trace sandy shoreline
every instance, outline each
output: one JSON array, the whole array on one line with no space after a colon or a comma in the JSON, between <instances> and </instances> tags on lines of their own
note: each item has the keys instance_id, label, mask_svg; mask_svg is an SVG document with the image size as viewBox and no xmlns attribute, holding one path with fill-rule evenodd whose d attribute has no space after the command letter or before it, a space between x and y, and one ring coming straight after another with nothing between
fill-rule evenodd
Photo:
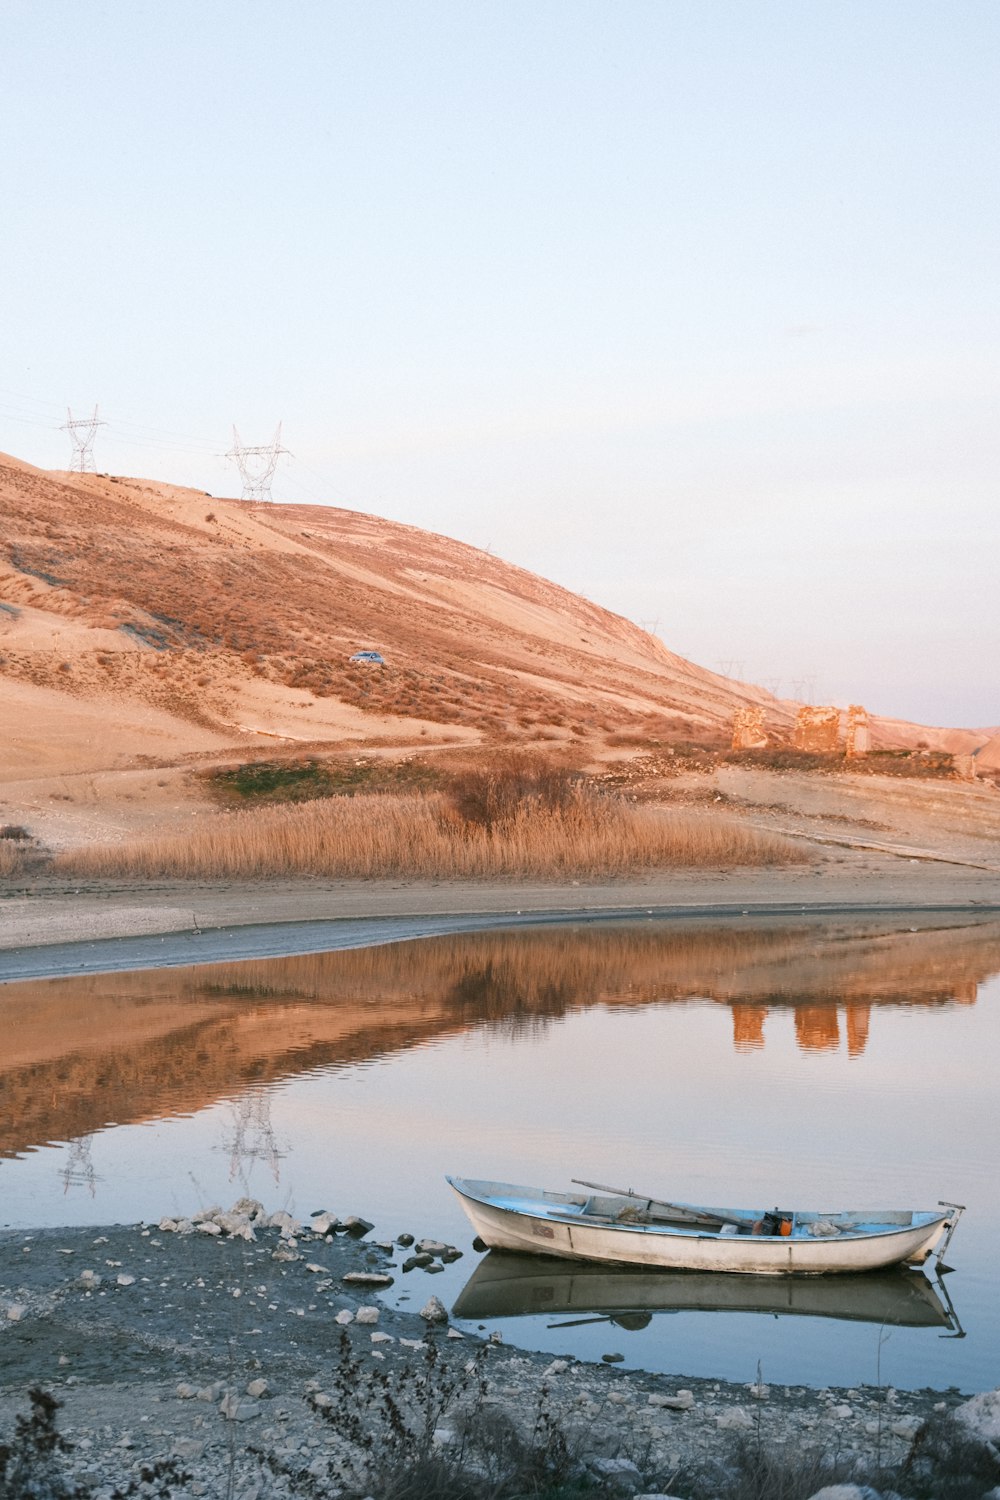
<instances>
[{"instance_id":1,"label":"sandy shoreline","mask_svg":"<svg viewBox=\"0 0 1000 1500\"><path fill-rule=\"evenodd\" d=\"M70 881L44 877L0 884L0 979L54 973L193 963L224 958L276 956L491 925L507 919L554 920L631 914L716 919L949 911L1000 911L1000 878L989 872L852 853L804 867L721 871L672 871L644 879L590 884L288 880L250 882Z\"/></svg>"}]
</instances>

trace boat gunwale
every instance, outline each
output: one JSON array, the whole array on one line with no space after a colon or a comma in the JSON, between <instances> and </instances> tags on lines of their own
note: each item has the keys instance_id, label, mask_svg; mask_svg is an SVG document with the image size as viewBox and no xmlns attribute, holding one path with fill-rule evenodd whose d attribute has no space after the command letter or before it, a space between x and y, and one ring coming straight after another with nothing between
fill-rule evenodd
<instances>
[{"instance_id":1,"label":"boat gunwale","mask_svg":"<svg viewBox=\"0 0 1000 1500\"><path fill-rule=\"evenodd\" d=\"M568 1205L546 1202L544 1197L504 1201L498 1197L469 1190L470 1179L446 1176L446 1180L457 1193L496 1212L571 1225L579 1225L629 1235L655 1236L715 1242L732 1239L743 1243L773 1243L776 1238L802 1245L837 1244L868 1241L909 1234L918 1229L930 1232L934 1225L945 1221L949 1216L948 1210L910 1210L910 1223L892 1224L872 1218L870 1228L841 1229L835 1236L815 1236L805 1233L786 1236L746 1233L731 1235L704 1226L667 1223L640 1223L588 1216L583 1205L578 1213L566 1212ZM827 1215L814 1210L801 1210L821 1219L859 1210L838 1210ZM699 1206L677 1204L678 1208L707 1213L714 1212ZM524 1185L496 1183L497 1187L519 1188ZM889 1210L896 1214L907 1210Z\"/></svg>"}]
</instances>

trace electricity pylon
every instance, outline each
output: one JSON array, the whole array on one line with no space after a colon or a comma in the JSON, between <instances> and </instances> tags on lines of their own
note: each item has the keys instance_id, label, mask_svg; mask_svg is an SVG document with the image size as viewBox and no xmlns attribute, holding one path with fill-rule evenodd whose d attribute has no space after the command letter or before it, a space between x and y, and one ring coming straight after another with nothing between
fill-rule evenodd
<instances>
[{"instance_id":1,"label":"electricity pylon","mask_svg":"<svg viewBox=\"0 0 1000 1500\"><path fill-rule=\"evenodd\" d=\"M281 424L279 421L273 441L267 445L249 446L242 444L237 429L233 426L233 448L224 456L235 461L239 469L243 485L242 499L246 500L271 501L271 482L274 476L279 456L290 452L281 445Z\"/></svg>"},{"instance_id":2,"label":"electricity pylon","mask_svg":"<svg viewBox=\"0 0 1000 1500\"><path fill-rule=\"evenodd\" d=\"M68 420L61 429L69 432L73 450L70 470L77 472L97 472L93 456L93 448L97 427L108 424L98 419L98 406L95 405L93 416L89 418L73 419L71 408L67 408Z\"/></svg>"}]
</instances>

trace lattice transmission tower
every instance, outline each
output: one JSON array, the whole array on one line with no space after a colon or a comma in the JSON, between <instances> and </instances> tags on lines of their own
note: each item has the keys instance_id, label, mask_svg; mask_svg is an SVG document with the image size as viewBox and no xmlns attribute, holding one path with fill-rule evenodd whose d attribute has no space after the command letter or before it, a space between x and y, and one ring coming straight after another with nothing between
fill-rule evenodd
<instances>
[{"instance_id":1,"label":"lattice transmission tower","mask_svg":"<svg viewBox=\"0 0 1000 1500\"><path fill-rule=\"evenodd\" d=\"M233 448L224 456L235 461L238 467L243 485L242 499L246 500L271 501L271 485L280 455L291 456L288 450L281 445L281 424L279 421L273 441L267 445L248 446L241 442L237 429L233 426Z\"/></svg>"},{"instance_id":2,"label":"lattice transmission tower","mask_svg":"<svg viewBox=\"0 0 1000 1500\"><path fill-rule=\"evenodd\" d=\"M108 424L98 419L98 406L95 405L93 417L73 419L71 408L67 408L68 419L61 429L69 432L73 449L70 470L78 472L97 472L93 455L93 447L98 427Z\"/></svg>"}]
</instances>

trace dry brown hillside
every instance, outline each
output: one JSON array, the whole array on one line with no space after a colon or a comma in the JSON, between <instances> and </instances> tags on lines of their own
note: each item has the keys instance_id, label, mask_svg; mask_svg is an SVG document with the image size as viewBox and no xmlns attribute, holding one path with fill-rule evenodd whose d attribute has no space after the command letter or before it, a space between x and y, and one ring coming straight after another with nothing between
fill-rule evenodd
<instances>
[{"instance_id":1,"label":"dry brown hillside","mask_svg":"<svg viewBox=\"0 0 1000 1500\"><path fill-rule=\"evenodd\" d=\"M628 621L490 554L415 528L332 507L251 504L141 480L45 472L0 455L0 779L177 763L185 756L257 746L370 743L423 745L511 739L579 742L622 729L700 740L726 736L737 705L759 703L771 733L788 735L797 705L694 666ZM882 724L880 740L915 744L914 726ZM357 665L348 659L358 647L381 651L385 666ZM966 749L965 737L949 731L946 748ZM921 731L928 743L945 745L944 732Z\"/></svg>"},{"instance_id":2,"label":"dry brown hillside","mask_svg":"<svg viewBox=\"0 0 1000 1500\"><path fill-rule=\"evenodd\" d=\"M250 504L134 480L44 473L12 460L0 460L3 694L18 716L65 714L57 756L74 769L122 764L130 749L201 749L265 735L296 741L430 737L571 735L671 718L675 733L703 733L727 724L740 700L765 701L775 723L789 723L788 707L756 690L693 667L634 625L544 580L461 543L377 518L328 507ZM376 648L386 659L383 668L352 665L349 658L357 648ZM105 717L120 724L125 738L115 741L98 728Z\"/></svg>"}]
</instances>

